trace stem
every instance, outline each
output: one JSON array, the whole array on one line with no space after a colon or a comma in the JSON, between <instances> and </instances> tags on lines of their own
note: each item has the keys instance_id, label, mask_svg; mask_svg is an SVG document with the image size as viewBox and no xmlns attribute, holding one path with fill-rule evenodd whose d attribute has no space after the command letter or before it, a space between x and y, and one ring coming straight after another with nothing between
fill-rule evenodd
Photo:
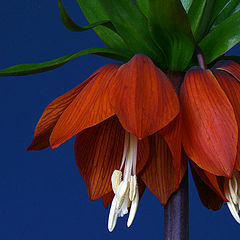
<instances>
[{"instance_id":1,"label":"stem","mask_svg":"<svg viewBox=\"0 0 240 240\"><path fill-rule=\"evenodd\" d=\"M199 65L203 70L206 70L207 69L207 65L205 61L204 55L203 55L202 51L199 46L196 46L195 50L197 54L197 57Z\"/></svg>"},{"instance_id":2,"label":"stem","mask_svg":"<svg viewBox=\"0 0 240 240\"><path fill-rule=\"evenodd\" d=\"M189 238L189 208L188 203L189 205L188 196L188 174L186 170L186 173L182 181L178 190L173 194L164 208L164 240L188 240Z\"/></svg>"}]
</instances>

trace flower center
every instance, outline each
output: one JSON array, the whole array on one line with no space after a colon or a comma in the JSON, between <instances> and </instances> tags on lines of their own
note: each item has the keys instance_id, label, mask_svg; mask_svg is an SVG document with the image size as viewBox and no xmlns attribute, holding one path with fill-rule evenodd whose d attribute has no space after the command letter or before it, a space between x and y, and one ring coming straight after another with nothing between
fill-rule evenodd
<instances>
[{"instance_id":1,"label":"flower center","mask_svg":"<svg viewBox=\"0 0 240 240\"><path fill-rule=\"evenodd\" d=\"M224 188L224 194L228 201L227 204L230 211L235 220L240 224L239 208L240 206L240 176L239 172L235 171L234 170L233 177L234 178L227 180L229 181L225 181Z\"/></svg>"},{"instance_id":2,"label":"flower center","mask_svg":"<svg viewBox=\"0 0 240 240\"><path fill-rule=\"evenodd\" d=\"M122 217L128 213L128 208L130 207L129 217L128 218L127 225L129 228L134 219L138 205L139 199L139 195L137 182L136 171L137 151L137 147L138 141L137 137L131 133L125 132L125 137L123 154L121 166L119 170L115 170L112 175L111 180L112 184L112 188L115 195L112 202L109 215L108 224L108 228L111 233L116 225L118 217ZM124 167L124 171L122 175L123 166Z\"/></svg>"}]
</instances>

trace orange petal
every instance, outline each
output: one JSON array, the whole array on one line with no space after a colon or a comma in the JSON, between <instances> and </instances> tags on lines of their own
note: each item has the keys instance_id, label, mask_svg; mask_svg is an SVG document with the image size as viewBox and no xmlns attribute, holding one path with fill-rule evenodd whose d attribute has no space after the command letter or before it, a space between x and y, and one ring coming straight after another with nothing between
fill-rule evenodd
<instances>
[{"instance_id":1,"label":"orange petal","mask_svg":"<svg viewBox=\"0 0 240 240\"><path fill-rule=\"evenodd\" d=\"M164 205L166 204L169 198L174 191L178 188L176 185L176 178L175 169L173 163L172 156L167 144L161 135L158 133L149 137L150 143L150 154L149 159L146 166L140 174L142 179L146 185L150 190L160 201ZM181 169L180 180L184 176L187 166L187 162L183 160Z\"/></svg>"},{"instance_id":2,"label":"orange petal","mask_svg":"<svg viewBox=\"0 0 240 240\"><path fill-rule=\"evenodd\" d=\"M181 115L179 114L173 121L160 131L161 134L164 138L167 143L170 150L172 154L173 160L173 164L175 169L176 175L176 186L178 187L180 183L181 162L182 134L182 124Z\"/></svg>"},{"instance_id":3,"label":"orange petal","mask_svg":"<svg viewBox=\"0 0 240 240\"><path fill-rule=\"evenodd\" d=\"M211 209L215 211L220 209L223 203L223 201L220 196L213 191L200 177L196 172L194 166L193 168L191 164L191 170L194 181L198 192L198 194L202 203L206 208Z\"/></svg>"},{"instance_id":4,"label":"orange petal","mask_svg":"<svg viewBox=\"0 0 240 240\"><path fill-rule=\"evenodd\" d=\"M56 124L56 123L64 111L71 103L74 99L97 73L95 73L85 81L65 94L57 98L47 106L42 115L36 126L34 134L34 138L31 145L26 149L28 150L41 150L50 146L49 139L53 129Z\"/></svg>"},{"instance_id":5,"label":"orange petal","mask_svg":"<svg viewBox=\"0 0 240 240\"><path fill-rule=\"evenodd\" d=\"M114 84L111 99L111 104L121 123L126 130L134 134L140 139L141 139L156 132L166 126L170 121L174 119L179 112L179 103L177 95L171 83L163 72L153 64L150 58L137 54L129 62L121 66L118 70L115 78L114 79Z\"/></svg>"},{"instance_id":6,"label":"orange petal","mask_svg":"<svg viewBox=\"0 0 240 240\"><path fill-rule=\"evenodd\" d=\"M118 120L116 117L112 117L107 120L101 123L96 126L89 128L83 131L77 135L75 143L75 158L80 172L87 186L89 196L91 200L95 200L101 197L107 193L111 192L112 188L111 183L111 176L114 170L119 168L122 160L122 156L125 136L125 133Z\"/></svg>"},{"instance_id":7,"label":"orange petal","mask_svg":"<svg viewBox=\"0 0 240 240\"><path fill-rule=\"evenodd\" d=\"M224 91L232 105L235 115L238 126L238 132L240 133L240 85L238 81L236 81L236 79L227 73L223 71L215 71L214 74L220 85ZM239 133L238 135L238 145L236 161L235 165L235 169L240 170L240 135Z\"/></svg>"},{"instance_id":8,"label":"orange petal","mask_svg":"<svg viewBox=\"0 0 240 240\"><path fill-rule=\"evenodd\" d=\"M215 175L231 177L233 168L234 168L237 150L238 130L237 124L232 106L223 90L210 70L193 69L186 74L184 82L181 88L180 97L182 106L183 126L183 145L186 153L198 166Z\"/></svg>"},{"instance_id":9,"label":"orange petal","mask_svg":"<svg viewBox=\"0 0 240 240\"><path fill-rule=\"evenodd\" d=\"M75 143L75 158L80 172L87 186L90 199L95 200L112 191L111 180L112 173L115 169L119 169L122 161L123 147L124 146L125 132L116 116L114 116L99 124L84 130L78 134ZM136 167L137 175L144 167L148 159L149 151L149 147L148 138L139 141L138 148L137 169Z\"/></svg>"},{"instance_id":10,"label":"orange petal","mask_svg":"<svg viewBox=\"0 0 240 240\"><path fill-rule=\"evenodd\" d=\"M229 60L227 61L222 61L217 63L215 67L218 69L223 70L229 73L235 77L239 82L240 80L240 66L239 64Z\"/></svg>"},{"instance_id":11,"label":"orange petal","mask_svg":"<svg viewBox=\"0 0 240 240\"><path fill-rule=\"evenodd\" d=\"M227 201L227 200L224 194L222 177L219 177L212 174L208 172L203 170L197 166L194 162L191 162L191 169L194 169L195 173L201 178L201 182L202 181L207 185L220 197L225 201Z\"/></svg>"},{"instance_id":12,"label":"orange petal","mask_svg":"<svg viewBox=\"0 0 240 240\"><path fill-rule=\"evenodd\" d=\"M113 191L112 191L108 193L103 196L102 199L104 207L107 209L109 204L111 203L114 197L114 195Z\"/></svg>"},{"instance_id":13,"label":"orange petal","mask_svg":"<svg viewBox=\"0 0 240 240\"><path fill-rule=\"evenodd\" d=\"M97 76L88 84L74 100L64 112L59 119L56 125L53 130L50 139L50 143L53 150L63 143L82 130L95 125L114 115L114 112L111 107L108 100L109 92L108 92L111 87L111 79L114 75L119 67L119 64L110 64L104 66Z\"/></svg>"}]
</instances>

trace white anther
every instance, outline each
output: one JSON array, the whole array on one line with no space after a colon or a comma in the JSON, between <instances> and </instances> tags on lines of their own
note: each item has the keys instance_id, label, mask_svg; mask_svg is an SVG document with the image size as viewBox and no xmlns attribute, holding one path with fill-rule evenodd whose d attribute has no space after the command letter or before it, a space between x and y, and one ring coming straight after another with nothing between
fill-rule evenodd
<instances>
[{"instance_id":1,"label":"white anther","mask_svg":"<svg viewBox=\"0 0 240 240\"><path fill-rule=\"evenodd\" d=\"M128 219L127 224L128 227L130 227L135 217L139 201L139 195L138 188L134 199L133 201L132 201L130 210Z\"/></svg>"},{"instance_id":2,"label":"white anther","mask_svg":"<svg viewBox=\"0 0 240 240\"><path fill-rule=\"evenodd\" d=\"M116 195L117 201L116 205L116 209L120 209L124 201L127 196L127 195L129 192L129 185L130 185L128 181L122 181L118 187L118 189Z\"/></svg>"},{"instance_id":3,"label":"white anther","mask_svg":"<svg viewBox=\"0 0 240 240\"><path fill-rule=\"evenodd\" d=\"M112 188L115 195L117 192L118 187L120 184L122 180L122 172L119 170L114 170L114 171L111 178L112 186Z\"/></svg>"},{"instance_id":4,"label":"white anther","mask_svg":"<svg viewBox=\"0 0 240 240\"><path fill-rule=\"evenodd\" d=\"M116 200L117 202L116 195L113 199L110 210L108 221L108 228L109 232L112 232L114 229L116 225L118 216L118 212L117 214L115 210L116 208Z\"/></svg>"},{"instance_id":5,"label":"white anther","mask_svg":"<svg viewBox=\"0 0 240 240\"><path fill-rule=\"evenodd\" d=\"M136 175L132 176L130 178L130 184L129 197L130 201L133 201L135 197L137 189L137 179Z\"/></svg>"}]
</instances>

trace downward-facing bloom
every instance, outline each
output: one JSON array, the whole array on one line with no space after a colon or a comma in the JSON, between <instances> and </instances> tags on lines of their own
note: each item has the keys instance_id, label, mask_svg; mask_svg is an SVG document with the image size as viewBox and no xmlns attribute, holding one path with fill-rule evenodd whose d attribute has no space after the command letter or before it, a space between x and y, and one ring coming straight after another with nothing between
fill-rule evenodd
<instances>
[{"instance_id":1,"label":"downward-facing bloom","mask_svg":"<svg viewBox=\"0 0 240 240\"><path fill-rule=\"evenodd\" d=\"M238 214L240 202L240 178L239 174L240 168L240 138L239 134L240 122L240 65L230 61L219 63L210 70L204 70L199 68L188 71L181 88L180 96L183 120L183 146L186 153L192 162L192 172L200 197L204 205L209 208L215 210L219 209L224 201L226 201L233 216L240 224L240 219Z\"/></svg>"},{"instance_id":2,"label":"downward-facing bloom","mask_svg":"<svg viewBox=\"0 0 240 240\"><path fill-rule=\"evenodd\" d=\"M178 97L171 83L164 73L158 68L153 63L149 58L143 55L136 55L127 63L122 65L114 64L108 64L98 70L84 82L67 93L54 100L45 110L36 127L33 141L27 150L40 150L47 147L56 148L76 134L75 149L75 157L80 172L87 185L89 196L92 201L102 197L105 207L112 201L109 217L108 227L111 232L114 228L118 217L125 215L130 210L127 226L130 226L134 218L140 197L146 186L165 204L172 193L177 189L186 169L186 161L181 162L181 118Z\"/></svg>"}]
</instances>

